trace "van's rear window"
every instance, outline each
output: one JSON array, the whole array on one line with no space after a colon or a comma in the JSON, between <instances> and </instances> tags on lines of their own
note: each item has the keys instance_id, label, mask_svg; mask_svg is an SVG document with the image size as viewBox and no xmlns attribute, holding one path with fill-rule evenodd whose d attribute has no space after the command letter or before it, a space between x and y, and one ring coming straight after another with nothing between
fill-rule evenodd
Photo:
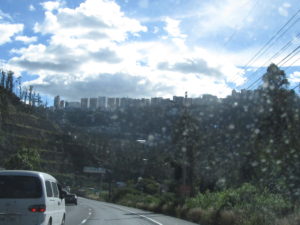
<instances>
[{"instance_id":1,"label":"van's rear window","mask_svg":"<svg viewBox=\"0 0 300 225\"><path fill-rule=\"evenodd\" d=\"M36 177L26 176L4 175L0 175L0 198L40 198L42 195L42 190L41 181Z\"/></svg>"}]
</instances>

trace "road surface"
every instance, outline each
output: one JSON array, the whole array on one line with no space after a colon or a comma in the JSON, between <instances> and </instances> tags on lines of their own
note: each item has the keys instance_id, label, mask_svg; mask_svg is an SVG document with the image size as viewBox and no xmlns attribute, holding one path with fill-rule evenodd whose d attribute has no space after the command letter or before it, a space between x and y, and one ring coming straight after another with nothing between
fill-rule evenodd
<instances>
[{"instance_id":1,"label":"road surface","mask_svg":"<svg viewBox=\"0 0 300 225\"><path fill-rule=\"evenodd\" d=\"M78 198L78 206L68 205L66 208L67 212L66 221L66 225L196 225L196 224L175 218L163 215L132 208L122 206L113 204L90 200L82 198Z\"/></svg>"}]
</instances>

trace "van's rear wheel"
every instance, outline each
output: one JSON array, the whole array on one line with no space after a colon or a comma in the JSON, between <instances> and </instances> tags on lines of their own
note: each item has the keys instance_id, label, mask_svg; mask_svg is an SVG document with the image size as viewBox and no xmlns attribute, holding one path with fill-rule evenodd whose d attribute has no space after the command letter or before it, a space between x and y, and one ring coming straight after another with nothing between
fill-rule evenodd
<instances>
[{"instance_id":1,"label":"van's rear wheel","mask_svg":"<svg viewBox=\"0 0 300 225\"><path fill-rule=\"evenodd\" d=\"M62 220L61 225L65 225L65 215L64 215Z\"/></svg>"}]
</instances>

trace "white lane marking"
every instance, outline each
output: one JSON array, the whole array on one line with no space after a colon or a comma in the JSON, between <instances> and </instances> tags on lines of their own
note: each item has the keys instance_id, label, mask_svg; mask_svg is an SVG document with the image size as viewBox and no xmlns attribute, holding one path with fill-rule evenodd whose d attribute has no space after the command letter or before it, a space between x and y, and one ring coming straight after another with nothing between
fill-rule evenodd
<instances>
[{"instance_id":1,"label":"white lane marking","mask_svg":"<svg viewBox=\"0 0 300 225\"><path fill-rule=\"evenodd\" d=\"M82 224L86 223L89 218L92 214L91 210L93 210L89 208L89 213L87 214L89 214L87 218L82 221L81 224Z\"/></svg>"},{"instance_id":2,"label":"white lane marking","mask_svg":"<svg viewBox=\"0 0 300 225\"><path fill-rule=\"evenodd\" d=\"M110 206L108 207L116 208L122 211L126 211L141 217L155 224L159 225L163 225L163 224L153 219L143 215L140 215L140 214L127 209L122 208L115 206L113 206L105 204L104 205Z\"/></svg>"}]
</instances>

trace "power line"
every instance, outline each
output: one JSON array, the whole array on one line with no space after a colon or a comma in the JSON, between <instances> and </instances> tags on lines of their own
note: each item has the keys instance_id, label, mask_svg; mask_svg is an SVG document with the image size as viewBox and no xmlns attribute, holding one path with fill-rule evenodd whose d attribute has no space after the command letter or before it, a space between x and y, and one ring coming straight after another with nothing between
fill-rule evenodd
<instances>
[{"instance_id":1,"label":"power line","mask_svg":"<svg viewBox=\"0 0 300 225\"><path fill-rule=\"evenodd\" d=\"M236 34L238 30L238 26L237 24L234 28L234 30L230 36L224 44L224 48L225 47L230 43L228 42L231 42L233 38ZM242 24L244 24L245 20L252 14L256 6L259 1L260 0L257 0L252 6L252 7L247 14L242 20ZM249 0L245 5L246 5L253 0Z\"/></svg>"},{"instance_id":2,"label":"power line","mask_svg":"<svg viewBox=\"0 0 300 225\"><path fill-rule=\"evenodd\" d=\"M300 52L300 45L298 46L294 49L286 56L277 64L280 65L285 59L286 61L280 66L282 66L292 59L294 57ZM251 89L249 88L253 87L253 85L259 82L263 76L263 75L261 76L252 83L247 89ZM290 58L289 58L292 54L293 56ZM299 60L300 58L296 59ZM292 62L294 63L297 61Z\"/></svg>"},{"instance_id":3,"label":"power line","mask_svg":"<svg viewBox=\"0 0 300 225\"><path fill-rule=\"evenodd\" d=\"M296 55L298 54L299 51L298 50L300 49L300 45L293 50L292 50L292 52L289 53L287 56L283 58L278 64L278 66L282 66L286 63L292 58ZM290 59L288 59L292 55L295 55L291 57ZM284 60L286 60L284 63ZM288 60L286 60L287 58ZM282 63L282 65L281 64Z\"/></svg>"},{"instance_id":4,"label":"power line","mask_svg":"<svg viewBox=\"0 0 300 225\"><path fill-rule=\"evenodd\" d=\"M275 58L278 56L292 45L294 41L293 38L285 45L277 52L273 55L271 61L274 57ZM300 36L300 33L298 33L295 38L298 40Z\"/></svg>"},{"instance_id":5,"label":"power line","mask_svg":"<svg viewBox=\"0 0 300 225\"><path fill-rule=\"evenodd\" d=\"M259 70L265 66L266 66L266 64L279 55L283 52L292 44L293 40L291 40L286 44L285 44L282 48L266 61L265 62L262 66L259 67L256 71L251 74L252 75L256 74ZM261 75L259 78L255 80L252 84L249 85L247 89L249 89L259 81L262 77ZM292 53L289 53L284 59L279 62L281 62L291 55L291 54L297 50L300 46L297 47L297 48L292 51ZM300 36L300 32L297 36L298 37ZM286 60L285 64L287 62Z\"/></svg>"},{"instance_id":6,"label":"power line","mask_svg":"<svg viewBox=\"0 0 300 225\"><path fill-rule=\"evenodd\" d=\"M297 84L296 86L291 89L292 90L293 90L300 86L300 84Z\"/></svg>"},{"instance_id":7,"label":"power line","mask_svg":"<svg viewBox=\"0 0 300 225\"><path fill-rule=\"evenodd\" d=\"M276 41L282 37L285 33L299 21L299 18L292 23L286 30L284 30L294 19L300 12L300 9L299 9L280 29L271 37L257 53L244 65L244 68L248 67L251 63L253 63L271 47L275 43L271 44L274 40ZM252 86L251 84L250 86ZM256 81L255 82L256 84Z\"/></svg>"},{"instance_id":8,"label":"power line","mask_svg":"<svg viewBox=\"0 0 300 225\"><path fill-rule=\"evenodd\" d=\"M300 57L299 57L289 65L285 70L286 72L290 70L290 69L294 64L300 60Z\"/></svg>"},{"instance_id":9,"label":"power line","mask_svg":"<svg viewBox=\"0 0 300 225\"><path fill-rule=\"evenodd\" d=\"M279 35L286 26L300 13L300 8L283 26L272 36L258 52L247 62L245 67L249 66L251 62L253 62L268 46L276 37L278 35ZM285 33L291 28L291 26L286 30L285 30L283 34L280 35L280 37ZM295 25L296 21L297 23L299 19L295 21L292 25Z\"/></svg>"},{"instance_id":10,"label":"power line","mask_svg":"<svg viewBox=\"0 0 300 225\"><path fill-rule=\"evenodd\" d=\"M271 47L271 46L275 44L275 42L279 40L286 32L298 22L300 21L300 18L299 18L293 22L284 32L279 35L281 36L279 36L275 39L273 44L269 46L267 46L269 47L265 49L260 55L260 56L267 52Z\"/></svg>"}]
</instances>

